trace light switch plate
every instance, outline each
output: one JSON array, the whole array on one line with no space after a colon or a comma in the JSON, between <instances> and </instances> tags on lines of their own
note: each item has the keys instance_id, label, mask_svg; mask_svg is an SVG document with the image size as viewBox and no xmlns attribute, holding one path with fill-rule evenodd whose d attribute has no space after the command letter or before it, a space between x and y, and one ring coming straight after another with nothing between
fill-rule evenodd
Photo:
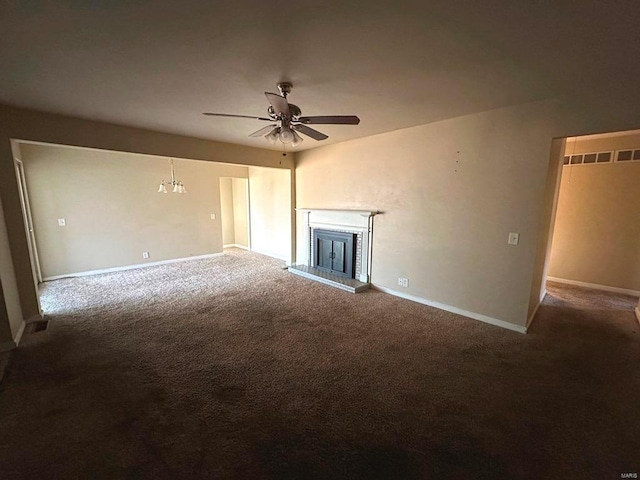
<instances>
[{"instance_id":1,"label":"light switch plate","mask_svg":"<svg viewBox=\"0 0 640 480\"><path fill-rule=\"evenodd\" d=\"M63 218L59 218L58 221L58 225L62 227L66 226L66 220Z\"/></svg>"},{"instance_id":2,"label":"light switch plate","mask_svg":"<svg viewBox=\"0 0 640 480\"><path fill-rule=\"evenodd\" d=\"M519 243L519 233L509 233L508 242L509 245L518 245Z\"/></svg>"}]
</instances>

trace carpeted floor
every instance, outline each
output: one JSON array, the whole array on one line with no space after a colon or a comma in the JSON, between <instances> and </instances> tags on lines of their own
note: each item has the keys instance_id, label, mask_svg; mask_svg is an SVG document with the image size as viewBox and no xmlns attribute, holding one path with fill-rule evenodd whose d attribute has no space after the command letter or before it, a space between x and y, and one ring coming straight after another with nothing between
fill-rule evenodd
<instances>
[{"instance_id":1,"label":"carpeted floor","mask_svg":"<svg viewBox=\"0 0 640 480\"><path fill-rule=\"evenodd\" d=\"M12 356L0 390L0 478L83 478L352 479L619 479L624 472L640 472L640 327L633 312L637 298L553 284L528 335L519 334L375 291L354 295L287 273L277 260L238 250L221 257L126 272L50 282L42 288L42 303L50 322L47 330L27 335Z\"/></svg>"}]
</instances>

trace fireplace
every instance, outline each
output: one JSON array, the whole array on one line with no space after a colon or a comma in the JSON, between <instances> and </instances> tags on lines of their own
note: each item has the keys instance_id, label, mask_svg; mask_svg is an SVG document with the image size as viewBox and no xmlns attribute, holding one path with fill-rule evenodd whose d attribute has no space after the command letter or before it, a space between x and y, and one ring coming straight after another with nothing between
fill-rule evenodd
<instances>
[{"instance_id":1,"label":"fireplace","mask_svg":"<svg viewBox=\"0 0 640 480\"><path fill-rule=\"evenodd\" d=\"M313 242L312 249L313 255L312 266L339 276L344 276L348 278L354 278L355 272L355 262L356 258L355 251L357 234L353 233L318 229L313 229Z\"/></svg>"},{"instance_id":2,"label":"fireplace","mask_svg":"<svg viewBox=\"0 0 640 480\"><path fill-rule=\"evenodd\" d=\"M297 241L297 262L288 269L293 273L341 288L354 293L369 288L372 257L373 219L378 211L352 210L297 209L299 227Z\"/></svg>"}]
</instances>

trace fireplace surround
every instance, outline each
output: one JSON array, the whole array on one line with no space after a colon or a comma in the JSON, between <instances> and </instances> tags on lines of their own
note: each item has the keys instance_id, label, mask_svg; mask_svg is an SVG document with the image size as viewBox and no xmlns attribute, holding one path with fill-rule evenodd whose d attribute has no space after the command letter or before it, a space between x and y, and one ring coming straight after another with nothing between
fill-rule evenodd
<instances>
[{"instance_id":1,"label":"fireplace surround","mask_svg":"<svg viewBox=\"0 0 640 480\"><path fill-rule=\"evenodd\" d=\"M373 220L379 211L363 210L319 209L301 208L296 210L301 216L304 234L299 237L297 263L290 268L292 272L327 283L333 284L330 280L336 280L335 284L339 289L350 283L340 279L352 279L352 283L368 287L370 282L372 256ZM323 251L318 251L318 234L329 237ZM351 291L360 291L349 288L343 289Z\"/></svg>"}]
</instances>

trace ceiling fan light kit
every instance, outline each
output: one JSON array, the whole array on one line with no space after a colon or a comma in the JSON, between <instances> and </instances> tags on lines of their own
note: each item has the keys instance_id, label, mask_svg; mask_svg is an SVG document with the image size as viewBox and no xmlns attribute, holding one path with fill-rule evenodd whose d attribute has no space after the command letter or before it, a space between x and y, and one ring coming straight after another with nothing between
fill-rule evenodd
<instances>
[{"instance_id":1,"label":"ceiling fan light kit","mask_svg":"<svg viewBox=\"0 0 640 480\"><path fill-rule=\"evenodd\" d=\"M327 139L328 136L308 126L307 124L358 125L360 121L358 117L353 115L347 116L343 115L333 116L311 116L303 117L301 110L298 106L288 102L287 97L292 89L292 83L283 82L276 84L280 94L264 92L270 105L267 110L268 117L261 117L207 112L203 115L240 118L249 118L258 120L276 122L253 133L249 137L258 137L263 136L270 144L275 145L278 140L284 145L290 144L295 147L302 143L303 139L300 133L319 141Z\"/></svg>"},{"instance_id":2,"label":"ceiling fan light kit","mask_svg":"<svg viewBox=\"0 0 640 480\"><path fill-rule=\"evenodd\" d=\"M277 127L273 129L264 137L269 141L270 144L275 145L277 140L279 139L279 127Z\"/></svg>"}]
</instances>

